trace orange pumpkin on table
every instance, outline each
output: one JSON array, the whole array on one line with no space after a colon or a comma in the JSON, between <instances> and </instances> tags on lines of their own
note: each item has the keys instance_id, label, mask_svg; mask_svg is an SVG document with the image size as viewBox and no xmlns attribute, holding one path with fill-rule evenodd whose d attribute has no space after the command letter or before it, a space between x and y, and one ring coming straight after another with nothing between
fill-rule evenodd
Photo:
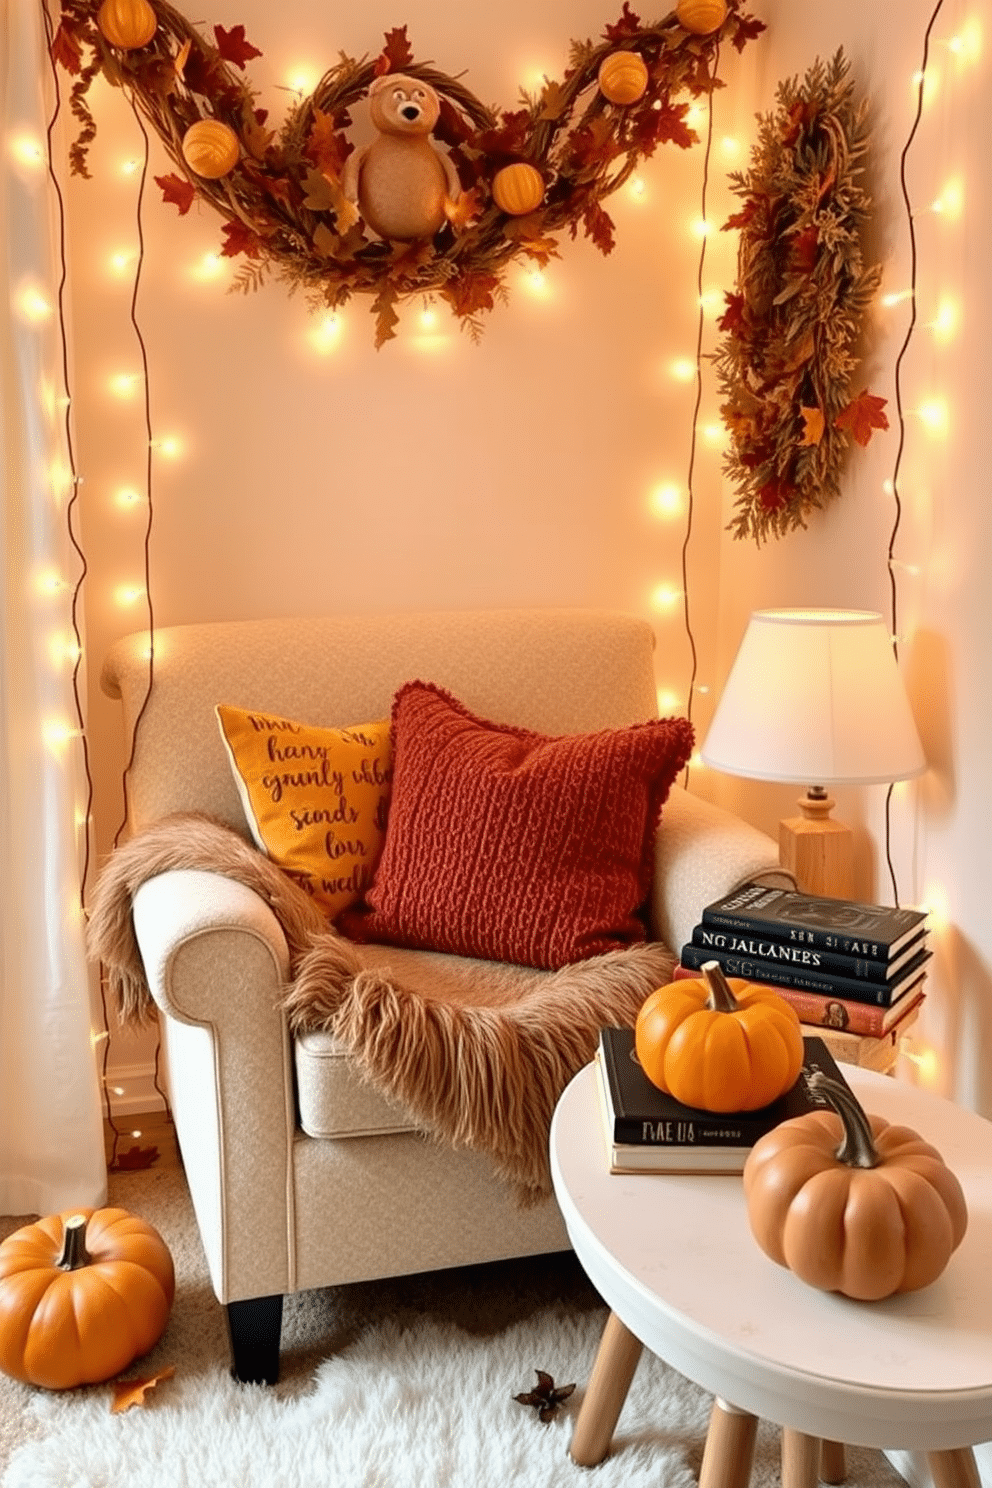
<instances>
[{"instance_id":1,"label":"orange pumpkin on table","mask_svg":"<svg viewBox=\"0 0 992 1488\"><path fill-rule=\"evenodd\" d=\"M81 1209L47 1217L15 1232L0 1244L0 1370L19 1380L55 1390L107 1380L152 1348L163 1332L170 1312L175 1290L173 1262L164 1241L152 1226L121 1208Z\"/></svg>"},{"instance_id":2,"label":"orange pumpkin on table","mask_svg":"<svg viewBox=\"0 0 992 1488\"><path fill-rule=\"evenodd\" d=\"M651 993L641 1008L635 1025L635 1047L639 1062L650 1081L685 1104L713 1112L735 1112L758 1109L773 1102L793 1086L803 1065L804 1047L799 1018L791 1006L769 988L738 979L728 980L715 960L702 966L702 977L678 980Z\"/></svg>"},{"instance_id":3,"label":"orange pumpkin on table","mask_svg":"<svg viewBox=\"0 0 992 1488\"><path fill-rule=\"evenodd\" d=\"M967 1207L960 1184L936 1150L914 1131L865 1112L850 1089L817 1072L810 1077L810 1089L821 1092L835 1109L811 1113L782 1123L759 1139L748 1156L742 1176L751 1230L764 1253L811 1285L859 1300L874 1300L923 1288L937 1279L967 1230Z\"/></svg>"}]
</instances>

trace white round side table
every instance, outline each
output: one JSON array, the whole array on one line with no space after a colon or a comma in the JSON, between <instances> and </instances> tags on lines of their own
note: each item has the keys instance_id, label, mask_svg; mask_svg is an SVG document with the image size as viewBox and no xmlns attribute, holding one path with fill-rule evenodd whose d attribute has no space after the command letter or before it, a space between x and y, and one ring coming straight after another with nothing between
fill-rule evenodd
<instances>
[{"instance_id":1,"label":"white round side table","mask_svg":"<svg viewBox=\"0 0 992 1488\"><path fill-rule=\"evenodd\" d=\"M913 1128L936 1147L962 1184L969 1209L968 1231L940 1279L924 1290L865 1304L810 1287L763 1255L750 1233L739 1175L610 1175L593 1064L578 1073L560 1098L551 1129L551 1164L556 1195L576 1255L611 1311L570 1448L575 1461L591 1466L605 1456L643 1345L717 1398L703 1462L700 1488L744 1488L749 1478L757 1417L783 1426L783 1488L814 1488L822 1442L926 1451L937 1488L979 1488L972 1445L992 1438L992 1123L928 1093L881 1075L847 1066L843 1073L868 1111Z\"/></svg>"}]
</instances>

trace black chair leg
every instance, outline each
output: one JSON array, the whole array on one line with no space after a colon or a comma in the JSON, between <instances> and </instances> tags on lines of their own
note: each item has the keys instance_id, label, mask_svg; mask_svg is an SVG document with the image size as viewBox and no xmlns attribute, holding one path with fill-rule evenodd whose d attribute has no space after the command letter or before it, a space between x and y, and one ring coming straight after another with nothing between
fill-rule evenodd
<instances>
[{"instance_id":1,"label":"black chair leg","mask_svg":"<svg viewBox=\"0 0 992 1488\"><path fill-rule=\"evenodd\" d=\"M226 1306L233 1358L232 1374L237 1380L246 1383L274 1384L278 1381L280 1342L283 1302L283 1295L273 1295L230 1302Z\"/></svg>"}]
</instances>

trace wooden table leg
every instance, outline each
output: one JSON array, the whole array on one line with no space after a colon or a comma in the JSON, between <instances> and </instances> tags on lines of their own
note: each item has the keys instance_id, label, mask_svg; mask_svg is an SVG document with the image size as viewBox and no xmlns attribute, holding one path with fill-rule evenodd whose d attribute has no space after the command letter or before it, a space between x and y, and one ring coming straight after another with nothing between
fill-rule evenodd
<instances>
[{"instance_id":1,"label":"wooden table leg","mask_svg":"<svg viewBox=\"0 0 992 1488\"><path fill-rule=\"evenodd\" d=\"M846 1470L845 1447L843 1443L826 1440L821 1441L819 1477L821 1482L831 1485L837 1485L843 1483L846 1478Z\"/></svg>"},{"instance_id":2,"label":"wooden table leg","mask_svg":"<svg viewBox=\"0 0 992 1488\"><path fill-rule=\"evenodd\" d=\"M699 1477L699 1488L748 1488L752 1466L758 1420L753 1415L740 1410L717 1397L714 1402Z\"/></svg>"},{"instance_id":3,"label":"wooden table leg","mask_svg":"<svg viewBox=\"0 0 992 1488\"><path fill-rule=\"evenodd\" d=\"M927 1453L927 1459L935 1488L980 1488L980 1479L972 1448L964 1448Z\"/></svg>"},{"instance_id":4,"label":"wooden table leg","mask_svg":"<svg viewBox=\"0 0 992 1488\"><path fill-rule=\"evenodd\" d=\"M821 1450L820 1439L792 1429L783 1428L781 1436L781 1474L782 1488L817 1488Z\"/></svg>"},{"instance_id":5,"label":"wooden table leg","mask_svg":"<svg viewBox=\"0 0 992 1488\"><path fill-rule=\"evenodd\" d=\"M607 1320L593 1369L575 1425L569 1451L578 1466L589 1467L598 1465L607 1455L619 1415L625 1400L643 1348L642 1344L625 1326L612 1311Z\"/></svg>"}]
</instances>

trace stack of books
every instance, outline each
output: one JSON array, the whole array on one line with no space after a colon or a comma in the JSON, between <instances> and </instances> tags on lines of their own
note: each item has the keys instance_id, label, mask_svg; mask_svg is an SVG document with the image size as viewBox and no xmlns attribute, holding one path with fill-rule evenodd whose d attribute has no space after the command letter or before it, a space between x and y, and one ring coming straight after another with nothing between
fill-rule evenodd
<instances>
[{"instance_id":1,"label":"stack of books","mask_svg":"<svg viewBox=\"0 0 992 1488\"><path fill-rule=\"evenodd\" d=\"M696 975L705 961L718 960L727 975L771 986L798 1012L801 1022L822 1032L837 1056L861 1064L871 1061L863 1044L870 1039L893 1053L899 1039L919 1014L930 955L925 912L807 895L751 882L706 907L689 943L682 948L679 975Z\"/></svg>"},{"instance_id":2,"label":"stack of books","mask_svg":"<svg viewBox=\"0 0 992 1488\"><path fill-rule=\"evenodd\" d=\"M630 1028L602 1028L597 1055L597 1081L611 1173L740 1173L753 1143L780 1122L816 1110L830 1109L826 1100L812 1092L807 1081L816 1069L830 1078L847 1084L822 1039L815 1035L804 1038L804 1065L794 1086L778 1100L760 1110L738 1113L713 1113L686 1106L650 1083L636 1057L634 1032Z\"/></svg>"}]
</instances>

